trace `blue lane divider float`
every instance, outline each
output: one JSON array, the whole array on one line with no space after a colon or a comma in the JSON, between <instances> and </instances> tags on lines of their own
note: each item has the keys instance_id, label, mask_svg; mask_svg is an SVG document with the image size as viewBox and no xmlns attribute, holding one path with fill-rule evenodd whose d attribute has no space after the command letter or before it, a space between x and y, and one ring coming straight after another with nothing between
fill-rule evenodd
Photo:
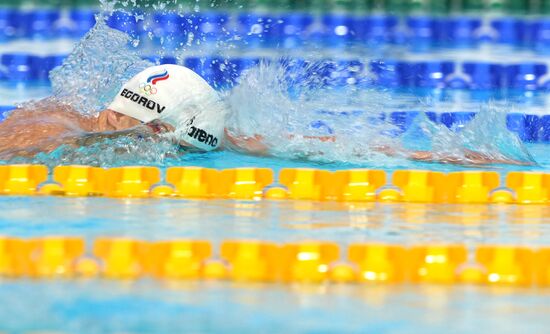
<instances>
[{"instance_id":1,"label":"blue lane divider float","mask_svg":"<svg viewBox=\"0 0 550 334\"><path fill-rule=\"evenodd\" d=\"M0 56L0 81L20 82L33 81L48 81L49 72L57 66L61 65L66 56L64 55L54 55L43 57L20 53L14 54L4 54Z\"/></svg>"},{"instance_id":2,"label":"blue lane divider float","mask_svg":"<svg viewBox=\"0 0 550 334\"><path fill-rule=\"evenodd\" d=\"M89 9L76 9L64 12L53 9L40 9L20 11L9 8L0 8L0 42L5 42L19 38L42 40L67 37L76 39L81 37L95 25L95 16L97 11Z\"/></svg>"},{"instance_id":3,"label":"blue lane divider float","mask_svg":"<svg viewBox=\"0 0 550 334\"><path fill-rule=\"evenodd\" d=\"M115 11L107 20L107 24L112 28L122 31L126 33L133 34L137 33L139 29L143 29L143 25L142 25L141 21L137 21L135 17L130 13L123 12L119 11ZM166 27L169 27L168 23Z\"/></svg>"},{"instance_id":4,"label":"blue lane divider float","mask_svg":"<svg viewBox=\"0 0 550 334\"><path fill-rule=\"evenodd\" d=\"M545 115L538 118L538 123L536 127L533 128L536 129L536 140L543 142L550 142L550 115Z\"/></svg>"},{"instance_id":5,"label":"blue lane divider float","mask_svg":"<svg viewBox=\"0 0 550 334\"><path fill-rule=\"evenodd\" d=\"M385 60L361 61L356 59L342 60L325 59L316 61L316 75L329 85L340 86L362 84L376 84L384 87L395 88L401 87L479 90L499 90L504 89L520 91L550 90L550 74L545 63L527 62L511 64L503 64L479 62L456 63L436 60L412 62L389 59ZM47 81L49 71L62 63L65 55L54 55L43 57L22 53L0 55L0 80L20 82L35 80ZM259 63L262 58L256 57L238 57L226 59L214 56L206 57L188 57L182 63L200 74L210 83L219 88L233 84L243 71ZM179 62L174 56L144 57L157 64L175 64ZM302 66L312 62L302 60Z\"/></svg>"},{"instance_id":6,"label":"blue lane divider float","mask_svg":"<svg viewBox=\"0 0 550 334\"><path fill-rule=\"evenodd\" d=\"M527 115L519 113L513 113L507 115L507 126L509 130L514 132L518 134L523 141L533 142L534 141L548 141L548 139L545 139L545 133L544 126L549 127L550 123L547 123L550 119L544 119L545 115L540 117L533 115Z\"/></svg>"},{"instance_id":7,"label":"blue lane divider float","mask_svg":"<svg viewBox=\"0 0 550 334\"><path fill-rule=\"evenodd\" d=\"M20 14L22 32L23 38L46 39L54 39L59 33L56 28L56 24L60 19L60 12L52 9L41 9Z\"/></svg>"},{"instance_id":8,"label":"blue lane divider float","mask_svg":"<svg viewBox=\"0 0 550 334\"><path fill-rule=\"evenodd\" d=\"M477 90L498 89L510 89L531 91L536 90L546 90L550 88L550 77L546 64L531 62L508 64L477 62L454 63L446 61L410 62L389 59L372 61L370 65L373 73L377 76L376 83L386 87L416 87L439 88L451 88Z\"/></svg>"},{"instance_id":9,"label":"blue lane divider float","mask_svg":"<svg viewBox=\"0 0 550 334\"><path fill-rule=\"evenodd\" d=\"M0 8L0 42L5 42L14 39L18 37L18 27L19 23L16 17L18 15L17 11L12 9Z\"/></svg>"},{"instance_id":10,"label":"blue lane divider float","mask_svg":"<svg viewBox=\"0 0 550 334\"><path fill-rule=\"evenodd\" d=\"M515 17L497 17L486 20L470 16L433 17L422 15L413 15L401 18L390 15L351 15L338 13L326 14L319 18L307 13L267 13L245 12L238 15L238 19L233 23L230 13L214 11L180 15L168 13L157 13L145 21L135 19L135 15L116 10L108 20L110 26L134 35L147 34L151 32L174 41L174 47L180 42L186 40L191 32L201 42L228 40L237 34L241 39L244 47L279 47L294 48L308 42L320 43L326 47L337 48L358 44L369 46L384 44L404 44L416 51L427 51L434 47L471 48L482 42L487 42L522 48L529 48L541 54L550 54L550 19L545 17L524 19ZM61 11L54 9L18 10L0 7L0 43L18 38L45 39L64 37L79 38L95 24L96 11L89 9L75 9L68 11Z\"/></svg>"},{"instance_id":11,"label":"blue lane divider float","mask_svg":"<svg viewBox=\"0 0 550 334\"><path fill-rule=\"evenodd\" d=\"M439 38L435 41L444 46L449 46L455 48L470 48L475 46L478 41L475 34L479 29L481 25L481 21L479 18L463 17L450 17L452 18L439 20L439 24L436 25L440 33L435 35Z\"/></svg>"},{"instance_id":12,"label":"blue lane divider float","mask_svg":"<svg viewBox=\"0 0 550 334\"><path fill-rule=\"evenodd\" d=\"M535 63L523 63L519 64L516 64L506 67L506 75L508 83L508 87L514 89L532 90L536 90L545 86L548 82L541 82L540 80L547 72L547 67L545 64Z\"/></svg>"},{"instance_id":13,"label":"blue lane divider float","mask_svg":"<svg viewBox=\"0 0 550 334\"><path fill-rule=\"evenodd\" d=\"M200 57L189 57L184 60L184 65L194 71L202 77L211 85L216 88L220 88L225 79L225 75L224 70L227 65L223 58L217 57L208 57L204 58Z\"/></svg>"},{"instance_id":14,"label":"blue lane divider float","mask_svg":"<svg viewBox=\"0 0 550 334\"><path fill-rule=\"evenodd\" d=\"M476 114L475 112L447 112L439 115L439 122L451 129L459 129L463 128L466 124L474 118Z\"/></svg>"},{"instance_id":15,"label":"blue lane divider float","mask_svg":"<svg viewBox=\"0 0 550 334\"><path fill-rule=\"evenodd\" d=\"M433 45L433 41L436 40L437 33L436 26L436 21L434 18L425 16L416 16L414 17L410 17L406 19L406 22L409 33L409 40L411 44L413 51L428 51Z\"/></svg>"},{"instance_id":16,"label":"blue lane divider float","mask_svg":"<svg viewBox=\"0 0 550 334\"><path fill-rule=\"evenodd\" d=\"M491 28L494 29L490 37L498 43L512 46L516 46L528 43L526 39L528 38L527 31L527 27L528 23L520 19L512 17L503 17L494 19L491 23Z\"/></svg>"},{"instance_id":17,"label":"blue lane divider float","mask_svg":"<svg viewBox=\"0 0 550 334\"><path fill-rule=\"evenodd\" d=\"M525 142L550 142L550 115L530 115L519 113L511 113L506 116L507 129L515 133ZM470 121L476 116L476 112L448 112L444 113L426 112L426 116L432 121L436 123L442 124L455 131L460 131ZM419 112L391 112L388 119L391 123L397 126L400 130L395 134L400 134L409 129L414 120L419 114Z\"/></svg>"},{"instance_id":18,"label":"blue lane divider float","mask_svg":"<svg viewBox=\"0 0 550 334\"><path fill-rule=\"evenodd\" d=\"M72 25L69 31L69 35L74 37L79 38L83 36L95 25L97 12L94 10L89 10L75 9L70 11L70 18Z\"/></svg>"},{"instance_id":19,"label":"blue lane divider float","mask_svg":"<svg viewBox=\"0 0 550 334\"><path fill-rule=\"evenodd\" d=\"M498 89L504 87L504 66L498 64L468 62L463 64L463 71L466 75L465 83L467 88L477 90ZM450 83L450 80L446 81Z\"/></svg>"}]
</instances>

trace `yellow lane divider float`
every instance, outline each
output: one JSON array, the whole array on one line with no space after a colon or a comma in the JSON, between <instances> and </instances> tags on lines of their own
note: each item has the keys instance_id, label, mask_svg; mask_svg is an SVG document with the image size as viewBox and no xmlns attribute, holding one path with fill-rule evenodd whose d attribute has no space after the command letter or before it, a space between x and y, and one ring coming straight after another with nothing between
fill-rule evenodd
<instances>
[{"instance_id":1,"label":"yellow lane divider float","mask_svg":"<svg viewBox=\"0 0 550 334\"><path fill-rule=\"evenodd\" d=\"M280 199L351 202L407 202L430 203L458 203L462 204L481 203L550 204L550 173L536 172L511 172L507 174L505 184L500 185L500 174L490 171L470 171L445 173L419 170L399 170L389 174L381 170L354 169L333 172L315 169L283 168L276 179L272 170L265 168L240 168L220 170L197 167L176 167L168 168L163 179L160 169L153 167L120 167L107 169L85 166L61 166L54 168L50 182L47 167L39 165L0 165L0 194L11 195L30 195L34 194L80 196L134 197L163 197L209 199L234 199L241 200Z\"/></svg>"},{"instance_id":2,"label":"yellow lane divider float","mask_svg":"<svg viewBox=\"0 0 550 334\"><path fill-rule=\"evenodd\" d=\"M221 242L218 248L206 240L174 240L151 242L126 238L101 238L94 241L88 252L83 238L74 237L49 237L30 239L2 237L0 241L0 276L6 278L18 278L22 277L46 279L59 278L86 278L97 277L128 280L150 277L163 280L191 280L219 279L241 282L268 282L321 284L326 283L400 284L404 283L423 284L471 284L517 286L550 286L550 247L532 248L508 245L481 245L473 250L462 244L438 244L405 246L375 243L352 244L344 248L334 242L310 241L282 244L251 240L229 240Z\"/></svg>"}]
</instances>

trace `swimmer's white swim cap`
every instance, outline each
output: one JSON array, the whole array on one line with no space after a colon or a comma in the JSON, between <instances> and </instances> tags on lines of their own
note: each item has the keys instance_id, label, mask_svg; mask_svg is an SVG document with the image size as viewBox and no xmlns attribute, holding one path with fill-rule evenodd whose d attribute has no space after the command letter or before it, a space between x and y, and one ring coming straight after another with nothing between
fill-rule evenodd
<instances>
[{"instance_id":1,"label":"swimmer's white swim cap","mask_svg":"<svg viewBox=\"0 0 550 334\"><path fill-rule=\"evenodd\" d=\"M220 144L224 135L225 109L216 91L200 76L186 67L170 64L150 67L135 76L128 82L124 86L108 108L112 110L139 120L146 123L158 119L175 127L177 137L196 147L206 151L216 149Z\"/></svg>"}]
</instances>

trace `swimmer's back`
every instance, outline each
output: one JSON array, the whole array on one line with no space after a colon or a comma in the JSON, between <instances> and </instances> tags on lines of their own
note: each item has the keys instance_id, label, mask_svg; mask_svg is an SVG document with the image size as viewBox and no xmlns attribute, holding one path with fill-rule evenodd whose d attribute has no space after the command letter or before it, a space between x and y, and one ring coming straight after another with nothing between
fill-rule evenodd
<instances>
[{"instance_id":1,"label":"swimmer's back","mask_svg":"<svg viewBox=\"0 0 550 334\"><path fill-rule=\"evenodd\" d=\"M67 137L76 136L85 132L93 130L93 123L90 118L81 115L69 107L58 104L47 104L39 103L30 108L14 110L5 120L0 123L0 152L2 152L0 159L7 159L15 155L31 156L39 152L49 152L53 150L66 140Z\"/></svg>"}]
</instances>

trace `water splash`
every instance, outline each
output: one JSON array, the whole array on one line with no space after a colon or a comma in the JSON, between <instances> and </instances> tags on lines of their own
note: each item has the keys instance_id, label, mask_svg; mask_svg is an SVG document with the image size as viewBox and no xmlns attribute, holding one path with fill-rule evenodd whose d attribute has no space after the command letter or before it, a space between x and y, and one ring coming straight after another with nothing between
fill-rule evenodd
<instances>
[{"instance_id":1,"label":"water splash","mask_svg":"<svg viewBox=\"0 0 550 334\"><path fill-rule=\"evenodd\" d=\"M414 120L410 127L400 138L404 147L410 150L423 150L435 152L441 156L448 156L467 164L469 160L467 156L470 151L481 153L486 157L495 161L512 160L532 164L537 163L519 137L507 129L506 118L508 111L506 107L494 105L493 101L479 105L478 111L473 119L464 124L457 123L450 129L442 124L437 124L430 120L425 113L420 113Z\"/></svg>"},{"instance_id":2,"label":"water splash","mask_svg":"<svg viewBox=\"0 0 550 334\"><path fill-rule=\"evenodd\" d=\"M80 112L87 115L95 115L109 104L125 82L138 73L153 64L141 59L135 51L128 47L130 37L122 32L107 27L103 16L99 15L96 26L79 42L61 66L53 70L50 74L52 84L53 94L59 101L69 105Z\"/></svg>"},{"instance_id":3,"label":"water splash","mask_svg":"<svg viewBox=\"0 0 550 334\"><path fill-rule=\"evenodd\" d=\"M344 87L335 86L327 79L323 70L324 62L313 61L297 64L293 60L284 59L280 61L265 62L243 73L238 85L226 93L225 99L230 108L230 115L227 126L230 132L236 135L252 136L257 133L262 136L271 153L278 157L289 158L304 158L317 161L334 161L349 162L366 161L379 154L369 149L373 145L389 144L393 139L386 137L381 137L379 133L396 129L393 125L383 121L381 112L391 97L387 93L368 88L348 85ZM331 137L338 137L337 141L332 141Z\"/></svg>"},{"instance_id":4,"label":"water splash","mask_svg":"<svg viewBox=\"0 0 550 334\"><path fill-rule=\"evenodd\" d=\"M451 156L457 161L468 163L467 152L471 150L497 160L515 160L525 162L535 162L518 137L506 129L506 117L507 111L491 103L482 104L476 117L460 131L450 129L443 125L432 122L424 112L419 113L407 131L400 135L400 129L387 121L387 116L395 110L395 95L364 84L350 85L339 85L327 80L321 69L326 65L326 61L312 61L300 66L283 60L274 62L264 63L244 73L237 86L227 93L226 100L231 109L228 127L231 134L249 136L260 134L272 153L278 157L307 159L317 161L369 164L374 161L383 166L393 166L396 160L381 154L377 148L389 147L400 152L404 148L410 151L421 150L431 151L441 156ZM359 73L358 82L368 83L368 73ZM395 156L407 157L406 152ZM321 139L335 137L334 141Z\"/></svg>"},{"instance_id":5,"label":"water splash","mask_svg":"<svg viewBox=\"0 0 550 334\"><path fill-rule=\"evenodd\" d=\"M459 133L461 141L466 148L483 152L496 159L509 159L527 162L535 162L535 160L518 136L507 129L506 118L510 107L503 109L498 107L491 102L480 105L480 110L472 121L467 123L463 131Z\"/></svg>"},{"instance_id":6,"label":"water splash","mask_svg":"<svg viewBox=\"0 0 550 334\"><path fill-rule=\"evenodd\" d=\"M163 166L176 164L176 162L184 153L179 146L172 144L168 141L153 139L116 138L118 139L106 139L88 146L77 148L64 145L49 153L41 153L35 156L33 162L46 165L51 168L60 165L66 165L71 164L110 167L134 165Z\"/></svg>"},{"instance_id":7,"label":"water splash","mask_svg":"<svg viewBox=\"0 0 550 334\"><path fill-rule=\"evenodd\" d=\"M261 135L271 154L284 159L300 159L321 162L336 162L391 167L403 161L402 157L389 157L379 152L376 147L407 148L413 150L429 150L464 158L465 149L474 149L496 159L513 159L523 161L534 161L519 138L506 129L505 111L489 103L480 106L481 112L460 131L451 131L442 125L433 123L422 112L407 132L399 136L401 129L388 121L387 114L404 107L397 102L402 97L373 87L371 74L365 70L359 70L354 74L353 83L338 76L326 76L327 72L336 65L330 62L293 60L284 58L277 61L263 62L243 73L237 85L224 93L224 99L230 111L227 127L232 134L246 136ZM153 63L143 60L136 46L155 36L148 33L137 37L109 28L104 20L115 10L126 9L147 28L148 14L136 13L143 6L137 1L104 1L96 25L76 46L63 65L51 72L54 98L88 116L94 116L108 105L125 81ZM182 154L172 143L127 139L106 140L88 147L74 148L63 146L48 154L39 154L31 161L44 164L75 163L106 166L128 164L144 164L163 165L176 163ZM155 10L170 13L182 11L170 1L159 2L153 6ZM187 43L182 47L171 50L180 60L194 43ZM162 44L155 53L163 56L167 51ZM417 99L407 103L405 107L419 107ZM235 44L225 43L226 50L235 49Z\"/></svg>"}]
</instances>

